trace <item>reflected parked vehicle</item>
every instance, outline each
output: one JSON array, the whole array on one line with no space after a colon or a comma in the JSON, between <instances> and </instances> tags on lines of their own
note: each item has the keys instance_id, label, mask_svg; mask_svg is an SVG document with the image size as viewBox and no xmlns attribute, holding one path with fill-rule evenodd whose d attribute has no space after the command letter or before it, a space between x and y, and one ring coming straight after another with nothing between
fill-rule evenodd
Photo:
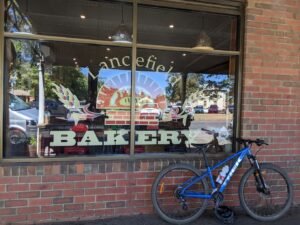
<instances>
[{"instance_id":1,"label":"reflected parked vehicle","mask_svg":"<svg viewBox=\"0 0 300 225\"><path fill-rule=\"evenodd\" d=\"M232 113L234 112L234 105L229 105L228 108L229 112Z\"/></svg>"},{"instance_id":2,"label":"reflected parked vehicle","mask_svg":"<svg viewBox=\"0 0 300 225\"><path fill-rule=\"evenodd\" d=\"M210 105L209 110L208 108L208 113L218 113L219 111L218 106L216 105Z\"/></svg>"},{"instance_id":3,"label":"reflected parked vehicle","mask_svg":"<svg viewBox=\"0 0 300 225\"><path fill-rule=\"evenodd\" d=\"M194 107L194 111L196 114L200 113L204 113L204 109L203 105L198 105Z\"/></svg>"},{"instance_id":4,"label":"reflected parked vehicle","mask_svg":"<svg viewBox=\"0 0 300 225\"><path fill-rule=\"evenodd\" d=\"M13 144L18 144L26 142L29 137L34 137L36 136L38 116L38 111L36 108L32 108L20 98L12 94L9 94L9 135L10 143Z\"/></svg>"},{"instance_id":5,"label":"reflected parked vehicle","mask_svg":"<svg viewBox=\"0 0 300 225\"><path fill-rule=\"evenodd\" d=\"M143 105L142 106L140 112L142 114L155 114L158 119L162 119L162 112L158 104L156 103L147 103Z\"/></svg>"},{"instance_id":6,"label":"reflected parked vehicle","mask_svg":"<svg viewBox=\"0 0 300 225\"><path fill-rule=\"evenodd\" d=\"M66 117L68 112L68 109L65 108L63 104L59 101L50 99L46 99L45 102L45 111L47 111L49 112L51 116L60 117ZM30 103L31 107L34 107L38 109L38 101L33 101Z\"/></svg>"}]
</instances>

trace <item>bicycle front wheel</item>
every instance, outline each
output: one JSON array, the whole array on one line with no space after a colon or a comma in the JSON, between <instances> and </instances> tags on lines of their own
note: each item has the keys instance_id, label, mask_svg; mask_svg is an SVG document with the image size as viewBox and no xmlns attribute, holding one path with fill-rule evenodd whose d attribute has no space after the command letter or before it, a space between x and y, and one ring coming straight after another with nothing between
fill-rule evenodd
<instances>
[{"instance_id":1,"label":"bicycle front wheel","mask_svg":"<svg viewBox=\"0 0 300 225\"><path fill-rule=\"evenodd\" d=\"M293 198L293 194L292 185L290 180L286 172L279 167L272 164L262 163L260 166L261 173L264 181L266 185L266 190L264 191L255 176L257 176L255 168L251 168L246 172L242 178L239 189L239 194L241 205L250 216L260 221L272 221L277 219L284 215L288 211L292 204Z\"/></svg>"},{"instance_id":2,"label":"bicycle front wheel","mask_svg":"<svg viewBox=\"0 0 300 225\"><path fill-rule=\"evenodd\" d=\"M170 223L177 224L182 224L189 223L193 221L199 217L204 211L207 205L207 199L193 198L183 198L180 196L178 194L180 187L183 183L195 177L200 175L198 171L193 167L189 165L183 164L176 164L168 167L161 171L155 180L152 187L152 200L154 208L161 218ZM208 188L207 181L204 179L194 184L188 188L188 191L192 191L203 194L208 192Z\"/></svg>"}]
</instances>

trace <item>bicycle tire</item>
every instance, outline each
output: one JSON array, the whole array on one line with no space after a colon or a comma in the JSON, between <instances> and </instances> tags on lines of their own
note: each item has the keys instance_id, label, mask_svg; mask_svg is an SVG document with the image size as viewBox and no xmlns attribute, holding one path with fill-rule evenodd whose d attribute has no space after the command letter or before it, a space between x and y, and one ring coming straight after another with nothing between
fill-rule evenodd
<instances>
[{"instance_id":1,"label":"bicycle tire","mask_svg":"<svg viewBox=\"0 0 300 225\"><path fill-rule=\"evenodd\" d=\"M293 191L292 184L287 174L284 170L277 166L273 164L267 163L260 164L260 168L263 178L270 189L270 194L265 194L258 191L254 175L255 168L251 168L246 171L241 180L239 188L239 196L241 205L248 215L257 220L265 222L266 221L273 221L283 216L290 208L292 204L293 200ZM255 195L257 195L261 198L258 203L255 200ZM266 203L266 207L262 206L263 201ZM276 211L271 212L272 207ZM249 204L253 202L253 206ZM268 173L266 172L272 172L272 174Z\"/></svg>"},{"instance_id":2,"label":"bicycle tire","mask_svg":"<svg viewBox=\"0 0 300 225\"><path fill-rule=\"evenodd\" d=\"M195 168L189 165L185 164L175 164L169 166L161 171L156 178L152 186L151 196L153 205L155 210L162 219L170 223L177 224L184 224L189 223L197 219L203 213L207 206L207 199L191 198L185 199L188 209L184 209L182 205L179 202L174 193L179 184L181 184L187 177L190 178L195 175L199 176L200 172ZM196 187L197 191L203 190L204 193L208 193L208 185L206 180L202 178L201 182L196 183L190 188L195 189ZM188 212L189 209L192 209L192 213Z\"/></svg>"}]
</instances>

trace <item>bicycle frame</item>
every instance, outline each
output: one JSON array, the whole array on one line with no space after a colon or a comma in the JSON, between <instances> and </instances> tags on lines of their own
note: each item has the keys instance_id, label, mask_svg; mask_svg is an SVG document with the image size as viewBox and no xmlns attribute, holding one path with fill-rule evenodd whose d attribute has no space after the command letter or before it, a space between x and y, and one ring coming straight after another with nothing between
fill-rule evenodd
<instances>
[{"instance_id":1,"label":"bicycle frame","mask_svg":"<svg viewBox=\"0 0 300 225\"><path fill-rule=\"evenodd\" d=\"M222 193L225 189L236 170L246 156L250 156L252 155L250 147L245 147L236 153L230 156L222 161L211 167L207 166L205 172L204 172L199 176L195 176L191 178L178 187L181 189L179 193L181 197L186 198L196 198L211 199L213 195L212 194L214 189L215 191L216 187L216 186L212 173L215 169L223 165L229 161L235 158L237 158L235 162L228 172L225 179L221 185L218 189L220 189L218 191ZM210 181L212 188L211 194L207 194L188 190L191 186L198 182L207 177L208 177Z\"/></svg>"}]
</instances>

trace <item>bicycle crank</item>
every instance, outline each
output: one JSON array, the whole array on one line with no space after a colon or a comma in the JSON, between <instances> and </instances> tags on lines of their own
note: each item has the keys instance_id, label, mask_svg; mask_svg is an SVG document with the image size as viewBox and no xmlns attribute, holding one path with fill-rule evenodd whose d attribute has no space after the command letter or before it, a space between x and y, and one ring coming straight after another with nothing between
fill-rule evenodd
<instances>
[{"instance_id":1,"label":"bicycle crank","mask_svg":"<svg viewBox=\"0 0 300 225\"><path fill-rule=\"evenodd\" d=\"M212 196L215 204L215 208L217 208L223 203L224 197L222 193L218 191L217 191L213 193Z\"/></svg>"}]
</instances>

